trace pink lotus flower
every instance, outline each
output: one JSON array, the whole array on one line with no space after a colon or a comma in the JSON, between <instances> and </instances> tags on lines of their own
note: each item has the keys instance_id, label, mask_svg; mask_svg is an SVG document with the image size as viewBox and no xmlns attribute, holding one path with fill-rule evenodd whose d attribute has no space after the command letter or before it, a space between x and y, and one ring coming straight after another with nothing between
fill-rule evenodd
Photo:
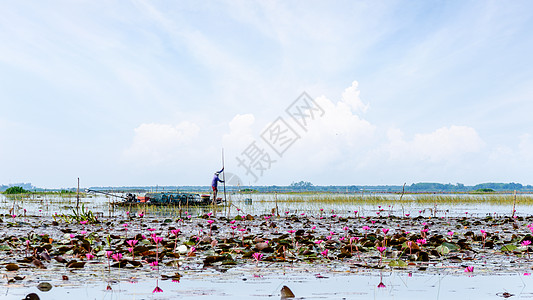
<instances>
[{"instance_id":1,"label":"pink lotus flower","mask_svg":"<svg viewBox=\"0 0 533 300\"><path fill-rule=\"evenodd\" d=\"M314 242L315 244L319 245L323 242L325 241L322 240L318 240Z\"/></svg>"},{"instance_id":2,"label":"pink lotus flower","mask_svg":"<svg viewBox=\"0 0 533 300\"><path fill-rule=\"evenodd\" d=\"M139 241L135 240L128 240L126 241L127 243L130 247L134 247L137 243Z\"/></svg>"},{"instance_id":3,"label":"pink lotus flower","mask_svg":"<svg viewBox=\"0 0 533 300\"><path fill-rule=\"evenodd\" d=\"M316 226L314 226L310 229L315 230L316 228Z\"/></svg>"},{"instance_id":4,"label":"pink lotus flower","mask_svg":"<svg viewBox=\"0 0 533 300\"><path fill-rule=\"evenodd\" d=\"M155 231L157 229L153 228L148 228L147 230L151 232Z\"/></svg>"},{"instance_id":5,"label":"pink lotus flower","mask_svg":"<svg viewBox=\"0 0 533 300\"><path fill-rule=\"evenodd\" d=\"M344 228L343 226L343 230L348 231L349 229L346 225Z\"/></svg>"},{"instance_id":6,"label":"pink lotus flower","mask_svg":"<svg viewBox=\"0 0 533 300\"><path fill-rule=\"evenodd\" d=\"M390 229L384 228L382 230L384 234L387 234L388 233Z\"/></svg>"},{"instance_id":7,"label":"pink lotus flower","mask_svg":"<svg viewBox=\"0 0 533 300\"><path fill-rule=\"evenodd\" d=\"M158 286L156 286L153 291L153 293L159 293L164 291Z\"/></svg>"},{"instance_id":8,"label":"pink lotus flower","mask_svg":"<svg viewBox=\"0 0 533 300\"><path fill-rule=\"evenodd\" d=\"M237 221L233 220L229 222L231 223L229 224L233 224Z\"/></svg>"},{"instance_id":9,"label":"pink lotus flower","mask_svg":"<svg viewBox=\"0 0 533 300\"><path fill-rule=\"evenodd\" d=\"M83 230L79 232L83 235L84 235L88 232L84 230Z\"/></svg>"},{"instance_id":10,"label":"pink lotus flower","mask_svg":"<svg viewBox=\"0 0 533 300\"><path fill-rule=\"evenodd\" d=\"M212 225L210 224L214 223L214 220L207 220L208 224Z\"/></svg>"},{"instance_id":11,"label":"pink lotus flower","mask_svg":"<svg viewBox=\"0 0 533 300\"><path fill-rule=\"evenodd\" d=\"M252 254L253 258L258 262L262 259L263 255L262 253L258 253L256 252Z\"/></svg>"},{"instance_id":12,"label":"pink lotus flower","mask_svg":"<svg viewBox=\"0 0 533 300\"><path fill-rule=\"evenodd\" d=\"M89 222L86 220L82 221L80 221L80 224L83 225L87 224Z\"/></svg>"},{"instance_id":13,"label":"pink lotus flower","mask_svg":"<svg viewBox=\"0 0 533 300\"><path fill-rule=\"evenodd\" d=\"M360 239L357 237L351 237L350 240L350 242L357 241Z\"/></svg>"},{"instance_id":14,"label":"pink lotus flower","mask_svg":"<svg viewBox=\"0 0 533 300\"><path fill-rule=\"evenodd\" d=\"M162 237L158 237L154 235L152 238L155 244L156 244L160 243L163 239Z\"/></svg>"},{"instance_id":15,"label":"pink lotus flower","mask_svg":"<svg viewBox=\"0 0 533 300\"><path fill-rule=\"evenodd\" d=\"M172 235L173 234L175 236L176 236L180 233L180 229L175 229L170 231Z\"/></svg>"},{"instance_id":16,"label":"pink lotus flower","mask_svg":"<svg viewBox=\"0 0 533 300\"><path fill-rule=\"evenodd\" d=\"M123 256L121 253L116 253L112 255L112 258L117 261L117 262L121 260Z\"/></svg>"},{"instance_id":17,"label":"pink lotus flower","mask_svg":"<svg viewBox=\"0 0 533 300\"><path fill-rule=\"evenodd\" d=\"M376 247L377 250L381 253L383 253L386 249L386 247Z\"/></svg>"},{"instance_id":18,"label":"pink lotus flower","mask_svg":"<svg viewBox=\"0 0 533 300\"><path fill-rule=\"evenodd\" d=\"M106 252L106 258L108 258L109 259L113 253L114 252L109 250L107 251Z\"/></svg>"},{"instance_id":19,"label":"pink lotus flower","mask_svg":"<svg viewBox=\"0 0 533 300\"><path fill-rule=\"evenodd\" d=\"M417 239L417 243L421 245L423 245L427 243L427 240L425 239Z\"/></svg>"},{"instance_id":20,"label":"pink lotus flower","mask_svg":"<svg viewBox=\"0 0 533 300\"><path fill-rule=\"evenodd\" d=\"M323 256L327 258L328 253L328 249L323 250L325 251L320 252Z\"/></svg>"},{"instance_id":21,"label":"pink lotus flower","mask_svg":"<svg viewBox=\"0 0 533 300\"><path fill-rule=\"evenodd\" d=\"M380 282L377 287L380 288L386 288L386 285L382 282Z\"/></svg>"},{"instance_id":22,"label":"pink lotus flower","mask_svg":"<svg viewBox=\"0 0 533 300\"><path fill-rule=\"evenodd\" d=\"M410 214L408 213L404 215L407 217L409 217Z\"/></svg>"},{"instance_id":23,"label":"pink lotus flower","mask_svg":"<svg viewBox=\"0 0 533 300\"><path fill-rule=\"evenodd\" d=\"M454 232L453 231L449 231L447 234L450 236L453 236L454 234Z\"/></svg>"},{"instance_id":24,"label":"pink lotus flower","mask_svg":"<svg viewBox=\"0 0 533 300\"><path fill-rule=\"evenodd\" d=\"M148 264L153 267L159 266L158 265L158 261L156 260L154 261L153 261L150 263Z\"/></svg>"},{"instance_id":25,"label":"pink lotus flower","mask_svg":"<svg viewBox=\"0 0 533 300\"><path fill-rule=\"evenodd\" d=\"M464 270L464 272L473 272L474 270L474 266L467 266Z\"/></svg>"},{"instance_id":26,"label":"pink lotus flower","mask_svg":"<svg viewBox=\"0 0 533 300\"><path fill-rule=\"evenodd\" d=\"M296 232L296 230L287 230L289 231L287 232L291 234Z\"/></svg>"},{"instance_id":27,"label":"pink lotus flower","mask_svg":"<svg viewBox=\"0 0 533 300\"><path fill-rule=\"evenodd\" d=\"M86 256L87 260L90 260L94 258L94 255L91 253L86 253Z\"/></svg>"},{"instance_id":28,"label":"pink lotus flower","mask_svg":"<svg viewBox=\"0 0 533 300\"><path fill-rule=\"evenodd\" d=\"M363 230L370 230L370 227L365 225L365 226L362 227Z\"/></svg>"},{"instance_id":29,"label":"pink lotus flower","mask_svg":"<svg viewBox=\"0 0 533 300\"><path fill-rule=\"evenodd\" d=\"M531 244L531 241L529 240L525 240L520 244L523 246L527 246Z\"/></svg>"}]
</instances>

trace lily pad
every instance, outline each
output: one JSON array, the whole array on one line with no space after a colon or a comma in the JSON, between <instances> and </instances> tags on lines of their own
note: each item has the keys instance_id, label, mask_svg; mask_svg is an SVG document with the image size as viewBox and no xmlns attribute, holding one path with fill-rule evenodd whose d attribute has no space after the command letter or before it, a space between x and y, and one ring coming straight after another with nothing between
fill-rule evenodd
<instances>
[{"instance_id":1,"label":"lily pad","mask_svg":"<svg viewBox=\"0 0 533 300\"><path fill-rule=\"evenodd\" d=\"M449 251L454 251L459 249L461 248L457 245L452 243L447 242L443 242L441 246L443 246L447 247Z\"/></svg>"},{"instance_id":2,"label":"lily pad","mask_svg":"<svg viewBox=\"0 0 533 300\"><path fill-rule=\"evenodd\" d=\"M46 282L42 282L38 284L37 287L40 291L45 292L50 291L52 289L52 285L50 283Z\"/></svg>"},{"instance_id":3,"label":"lily pad","mask_svg":"<svg viewBox=\"0 0 533 300\"><path fill-rule=\"evenodd\" d=\"M446 246L442 245L437 247L436 246L436 251L441 255L445 255L449 253L450 253L450 249Z\"/></svg>"},{"instance_id":4,"label":"lily pad","mask_svg":"<svg viewBox=\"0 0 533 300\"><path fill-rule=\"evenodd\" d=\"M511 244L508 244L504 245L501 249L501 251L508 252L509 252L513 251L517 249L517 246Z\"/></svg>"}]
</instances>

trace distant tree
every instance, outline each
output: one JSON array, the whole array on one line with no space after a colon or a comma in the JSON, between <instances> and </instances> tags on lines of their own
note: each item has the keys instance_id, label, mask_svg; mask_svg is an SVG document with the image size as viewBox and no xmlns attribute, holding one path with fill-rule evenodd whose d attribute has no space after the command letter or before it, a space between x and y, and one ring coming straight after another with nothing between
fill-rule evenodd
<instances>
[{"instance_id":1,"label":"distant tree","mask_svg":"<svg viewBox=\"0 0 533 300\"><path fill-rule=\"evenodd\" d=\"M313 189L313 184L309 182L303 181L299 181L301 182L295 182L291 183L289 187L294 190L300 191Z\"/></svg>"},{"instance_id":2,"label":"distant tree","mask_svg":"<svg viewBox=\"0 0 533 300\"><path fill-rule=\"evenodd\" d=\"M488 188L480 188L482 189L478 189L473 192L483 193L487 193L496 192L492 189Z\"/></svg>"},{"instance_id":3,"label":"distant tree","mask_svg":"<svg viewBox=\"0 0 533 300\"><path fill-rule=\"evenodd\" d=\"M12 186L14 187L7 188L4 194L18 194L29 193L29 191L28 191L23 188L19 186Z\"/></svg>"}]
</instances>

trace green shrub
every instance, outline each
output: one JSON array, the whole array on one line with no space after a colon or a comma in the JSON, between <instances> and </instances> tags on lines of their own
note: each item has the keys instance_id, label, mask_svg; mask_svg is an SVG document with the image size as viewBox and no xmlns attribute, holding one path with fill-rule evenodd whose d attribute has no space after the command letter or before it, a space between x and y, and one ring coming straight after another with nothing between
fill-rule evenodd
<instances>
[{"instance_id":1,"label":"green shrub","mask_svg":"<svg viewBox=\"0 0 533 300\"><path fill-rule=\"evenodd\" d=\"M6 194L17 194L30 193L30 192L21 187L17 186L14 186L9 188L3 193Z\"/></svg>"}]
</instances>

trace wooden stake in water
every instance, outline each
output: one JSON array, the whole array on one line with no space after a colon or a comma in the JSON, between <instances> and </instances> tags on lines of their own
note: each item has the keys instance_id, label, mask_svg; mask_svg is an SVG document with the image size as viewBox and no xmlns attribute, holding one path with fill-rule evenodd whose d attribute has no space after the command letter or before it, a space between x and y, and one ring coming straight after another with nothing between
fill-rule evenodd
<instances>
[{"instance_id":1,"label":"wooden stake in water","mask_svg":"<svg viewBox=\"0 0 533 300\"><path fill-rule=\"evenodd\" d=\"M279 214L278 204L277 197L277 192L275 192L275 199L276 213L277 217L281 216Z\"/></svg>"},{"instance_id":2,"label":"wooden stake in water","mask_svg":"<svg viewBox=\"0 0 533 300\"><path fill-rule=\"evenodd\" d=\"M226 184L225 179L225 172L224 167L225 169L224 158L224 150L222 147L222 159L223 171L224 169L223 174L223 182L224 198L224 204L226 204L226 187L225 182Z\"/></svg>"},{"instance_id":3,"label":"wooden stake in water","mask_svg":"<svg viewBox=\"0 0 533 300\"><path fill-rule=\"evenodd\" d=\"M515 211L516 199L516 192L517 194L516 190L514 190L513 201L513 208L512 217L514 218L516 210Z\"/></svg>"},{"instance_id":4,"label":"wooden stake in water","mask_svg":"<svg viewBox=\"0 0 533 300\"><path fill-rule=\"evenodd\" d=\"M79 176L77 179L77 199L76 210L78 214L79 212Z\"/></svg>"}]
</instances>

